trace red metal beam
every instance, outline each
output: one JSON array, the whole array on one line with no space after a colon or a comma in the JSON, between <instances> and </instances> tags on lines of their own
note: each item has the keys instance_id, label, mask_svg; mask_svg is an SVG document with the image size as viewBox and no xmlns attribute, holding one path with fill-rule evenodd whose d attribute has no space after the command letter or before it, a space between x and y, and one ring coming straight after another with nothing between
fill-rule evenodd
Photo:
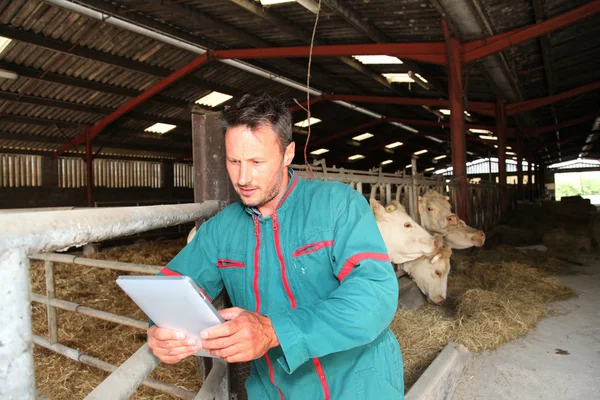
<instances>
[{"instance_id":1,"label":"red metal beam","mask_svg":"<svg viewBox=\"0 0 600 400\"><path fill-rule=\"evenodd\" d=\"M480 59L546 34L555 30L563 28L580 20L600 12L600 0L594 0L584 5L535 25L510 31L484 39L470 42L463 46L463 62L470 63Z\"/></svg>"},{"instance_id":2,"label":"red metal beam","mask_svg":"<svg viewBox=\"0 0 600 400\"><path fill-rule=\"evenodd\" d=\"M388 122L396 122L412 126L419 126L443 128L450 128L450 122L445 120L439 121L417 120L402 118L395 118L389 117L384 120ZM495 132L497 127L496 126L476 124L465 124L465 129L483 129Z\"/></svg>"},{"instance_id":3,"label":"red metal beam","mask_svg":"<svg viewBox=\"0 0 600 400\"><path fill-rule=\"evenodd\" d=\"M444 44L439 42L425 42L419 43L361 44L339 45L322 45L313 47L312 52L312 57L335 57L359 55L389 55L411 60L443 65L446 65L446 58ZM308 57L311 50L310 46L297 46L293 47L258 48L246 49L224 50L211 51L208 58L215 59L255 59Z\"/></svg>"},{"instance_id":4,"label":"red metal beam","mask_svg":"<svg viewBox=\"0 0 600 400\"><path fill-rule=\"evenodd\" d=\"M550 96L544 97L511 104L507 106L507 115L513 115L537 108L586 93L591 91L600 89L600 80L586 85Z\"/></svg>"},{"instance_id":5,"label":"red metal beam","mask_svg":"<svg viewBox=\"0 0 600 400\"><path fill-rule=\"evenodd\" d=\"M365 128L376 125L384 121L384 119L380 118L379 119L375 119L365 123L345 130L336 134L325 137L319 140L317 140L308 144L310 148L316 148L335 139L363 130Z\"/></svg>"},{"instance_id":6,"label":"red metal beam","mask_svg":"<svg viewBox=\"0 0 600 400\"><path fill-rule=\"evenodd\" d=\"M496 112L497 116L496 123L497 129L496 129L498 140L498 151L497 155L498 159L498 170L499 184L503 187L507 184L506 167L506 136L507 138L506 129L506 120L505 105L499 97L497 99L497 110ZM503 207L507 207L508 203L503 200ZM506 194L504 191L504 197Z\"/></svg>"},{"instance_id":7,"label":"red metal beam","mask_svg":"<svg viewBox=\"0 0 600 400\"><path fill-rule=\"evenodd\" d=\"M312 97L308 102L306 101L303 102L298 105L299 104L293 105L295 106L290 107L290 112L293 113L308 107L309 102L311 106L317 103L325 100L325 96L321 94L321 96Z\"/></svg>"},{"instance_id":8,"label":"red metal beam","mask_svg":"<svg viewBox=\"0 0 600 400\"><path fill-rule=\"evenodd\" d=\"M468 221L467 216L468 211L467 202L466 134L465 136L462 69L463 65L461 47L459 39L451 35L445 19L442 19L442 23L448 56L449 89L451 138L451 148L453 172L454 179L458 181L458 189L456 199L456 213L461 220Z\"/></svg>"},{"instance_id":9,"label":"red metal beam","mask_svg":"<svg viewBox=\"0 0 600 400\"><path fill-rule=\"evenodd\" d=\"M551 132L567 127L576 125L595 120L599 116L596 114L591 114L586 116L571 120L566 121L553 125L535 128L529 128L523 129L524 137L534 137L540 135L544 133Z\"/></svg>"},{"instance_id":10,"label":"red metal beam","mask_svg":"<svg viewBox=\"0 0 600 400\"><path fill-rule=\"evenodd\" d=\"M335 100L359 103L370 103L391 104L406 105L421 106L425 105L430 107L447 108L450 106L450 101L446 100L423 98L407 98L388 96L372 96L350 95L327 95L325 99L333 101ZM470 111L482 113L482 114L495 115L494 103L484 102L477 102L473 101L468 103L468 108Z\"/></svg>"},{"instance_id":11,"label":"red metal beam","mask_svg":"<svg viewBox=\"0 0 600 400\"><path fill-rule=\"evenodd\" d=\"M208 58L207 54L203 54L192 61L180 69L174 72L134 98L124 104L107 116L92 126L89 131L89 140L91 141L96 137L107 127L121 117L132 110L136 107L167 88L179 80L193 72L207 62ZM57 157L72 146L71 142L75 145L85 142L87 137L85 131L72 139L70 144L63 145L53 153L52 157Z\"/></svg>"}]
</instances>

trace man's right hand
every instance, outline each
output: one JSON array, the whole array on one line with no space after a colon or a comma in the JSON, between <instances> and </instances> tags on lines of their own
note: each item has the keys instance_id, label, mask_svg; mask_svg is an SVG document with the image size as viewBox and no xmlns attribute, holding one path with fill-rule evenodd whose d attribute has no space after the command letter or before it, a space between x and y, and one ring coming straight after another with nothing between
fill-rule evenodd
<instances>
[{"instance_id":1,"label":"man's right hand","mask_svg":"<svg viewBox=\"0 0 600 400\"><path fill-rule=\"evenodd\" d=\"M156 357L162 362L168 364L173 364L194 354L202 348L200 340L192 338L186 338L185 334L171 330L158 328L157 326L153 326L147 329L148 341L148 345Z\"/></svg>"}]
</instances>

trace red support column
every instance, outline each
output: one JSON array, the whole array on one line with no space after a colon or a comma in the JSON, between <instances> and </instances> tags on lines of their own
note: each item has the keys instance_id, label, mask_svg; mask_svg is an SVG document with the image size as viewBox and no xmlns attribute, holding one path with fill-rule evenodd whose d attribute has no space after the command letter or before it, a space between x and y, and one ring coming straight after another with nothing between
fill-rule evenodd
<instances>
[{"instance_id":1,"label":"red support column","mask_svg":"<svg viewBox=\"0 0 600 400\"><path fill-rule=\"evenodd\" d=\"M503 203L503 215L508 210L508 201L506 187L507 180L506 173L506 115L505 104L498 96L496 106L496 129L498 140L498 152L497 156L498 160L498 182L502 195Z\"/></svg>"},{"instance_id":2,"label":"red support column","mask_svg":"<svg viewBox=\"0 0 600 400\"><path fill-rule=\"evenodd\" d=\"M527 194L527 199L533 202L534 196L533 175L532 167L533 163L532 150L530 146L528 146L527 156L528 166L528 173Z\"/></svg>"},{"instance_id":3,"label":"red support column","mask_svg":"<svg viewBox=\"0 0 600 400\"><path fill-rule=\"evenodd\" d=\"M93 163L92 140L91 135L89 127L85 127L86 143L86 168L87 176L86 174L87 184L87 193L88 207L93 207L94 204L93 199Z\"/></svg>"},{"instance_id":4,"label":"red support column","mask_svg":"<svg viewBox=\"0 0 600 400\"><path fill-rule=\"evenodd\" d=\"M462 60L461 45L459 39L451 36L445 19L442 19L442 23L445 37L448 56L449 78L450 121L451 133L453 174L458 183L458 190L456 198L456 213L460 219L467 221L467 214L468 210L467 201L467 182L466 159L466 142L464 120L463 85L462 78Z\"/></svg>"},{"instance_id":5,"label":"red support column","mask_svg":"<svg viewBox=\"0 0 600 400\"><path fill-rule=\"evenodd\" d=\"M516 152L517 156L517 182L518 200L524 200L523 179L523 165L522 167L523 159L523 133L518 128L516 132L517 136L517 147Z\"/></svg>"}]
</instances>

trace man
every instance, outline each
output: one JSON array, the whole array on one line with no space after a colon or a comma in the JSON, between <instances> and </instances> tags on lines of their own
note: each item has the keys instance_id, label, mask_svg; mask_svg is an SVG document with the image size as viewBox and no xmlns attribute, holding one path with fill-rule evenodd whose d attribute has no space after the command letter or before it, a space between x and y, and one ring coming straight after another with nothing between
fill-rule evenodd
<instances>
[{"instance_id":1,"label":"man","mask_svg":"<svg viewBox=\"0 0 600 400\"><path fill-rule=\"evenodd\" d=\"M292 117L284 105L267 96L256 98L246 96L222 113L225 128L226 168L241 201L231 205L200 226L194 238L163 270L163 274L181 274L191 277L210 298L214 298L225 288L235 307L219 311L227 322L200 333L202 340L186 339L182 334L153 326L148 329L149 345L160 361L174 363L203 348L228 362L252 361L252 370L246 384L249 399L402 399L404 395L402 358L397 340L388 327L397 307L398 285L383 241L370 208L363 196L342 183L301 180L288 168L295 154L295 145L292 141Z\"/></svg>"}]
</instances>

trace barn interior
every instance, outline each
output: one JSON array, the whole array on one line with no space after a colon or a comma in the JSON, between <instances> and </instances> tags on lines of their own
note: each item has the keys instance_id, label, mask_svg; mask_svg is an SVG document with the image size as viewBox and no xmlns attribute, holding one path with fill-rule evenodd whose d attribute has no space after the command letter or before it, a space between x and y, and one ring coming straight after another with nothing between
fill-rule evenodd
<instances>
[{"instance_id":1,"label":"barn interior","mask_svg":"<svg viewBox=\"0 0 600 400\"><path fill-rule=\"evenodd\" d=\"M421 398L435 379L422 378L450 342L465 346L473 355L449 369L455 371L443 398L528 398L541 392L551 399L560 386L565 398L593 398L599 387L592 375L599 362L588 356L598 348L598 315L592 310L600 278L598 264L600 184L585 184L583 174L600 172L600 34L600 0L75 0L0 0L0 220L7 229L0 236L0 279L32 287L31 299L4 305L0 314L13 333L28 328L7 323L31 308L34 336L13 337L15 346L34 343L35 376L22 371L34 368L0 369L0 381L15 381L14 387L0 387L0 398L29 398L32 389L43 398L105 398L108 376L144 345L146 317L113 282L119 274L156 274L183 246L193 224L210 217L225 203L237 201L224 168L218 113L247 95L269 94L286 103L293 115L294 168L298 176L343 182L384 204L398 199L414 222L421 223L417 197L432 189L448 195L453 214L485 235L485 246L453 251L446 306L431 305L408 276L400 277L400 287L418 303L410 310L400 307L392 324L406 357L406 397ZM180 368L160 365L138 390L136 385L123 398L244 398L243 368L188 359ZM561 379L565 358L578 371L579 381ZM573 173L581 184L568 192L560 179ZM140 222L140 227L109 232L120 221ZM82 340L100 331L116 340ZM67 236L68 226L76 226L84 236ZM134 358L138 365L152 365L150 358ZM522 296L535 286L536 296ZM497 394L507 381L510 391ZM501 289L498 281L512 282ZM15 257L14 248L25 249Z\"/></svg>"}]
</instances>

